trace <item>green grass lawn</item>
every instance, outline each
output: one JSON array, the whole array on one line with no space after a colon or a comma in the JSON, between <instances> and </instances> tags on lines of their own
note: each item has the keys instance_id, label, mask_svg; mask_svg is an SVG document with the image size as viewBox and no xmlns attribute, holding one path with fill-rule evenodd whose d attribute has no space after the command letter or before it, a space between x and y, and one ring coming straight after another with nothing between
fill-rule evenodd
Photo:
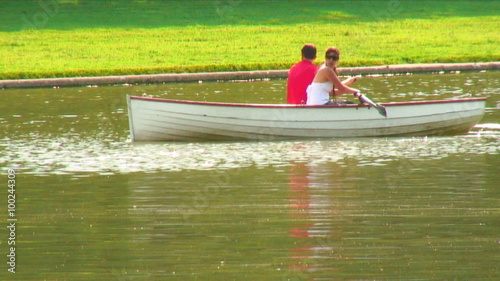
<instances>
[{"instance_id":1,"label":"green grass lawn","mask_svg":"<svg viewBox=\"0 0 500 281\"><path fill-rule=\"evenodd\" d=\"M305 43L313 43L318 47L320 58L327 47L336 46L342 50L342 66L361 66L387 64L433 62L472 62L500 60L499 38L500 22L500 1L408 1L396 0L374 1L177 1L129 0L102 1L80 0L0 1L0 48L0 79L157 73L273 69L286 69L300 58L300 48Z\"/></svg>"}]
</instances>

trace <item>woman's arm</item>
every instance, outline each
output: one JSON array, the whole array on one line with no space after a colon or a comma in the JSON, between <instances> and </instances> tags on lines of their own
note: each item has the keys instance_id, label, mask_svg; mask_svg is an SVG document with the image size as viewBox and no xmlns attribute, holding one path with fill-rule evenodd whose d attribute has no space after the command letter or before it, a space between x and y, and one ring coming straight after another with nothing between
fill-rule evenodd
<instances>
[{"instance_id":1,"label":"woman's arm","mask_svg":"<svg viewBox=\"0 0 500 281\"><path fill-rule=\"evenodd\" d=\"M349 87L345 85L340 81L338 77L332 69L328 68L326 74L328 80L332 82L334 86L334 88L338 90L338 91L339 92L335 91L335 94L338 95L345 93L355 93L359 92L359 90L352 88Z\"/></svg>"},{"instance_id":2,"label":"woman's arm","mask_svg":"<svg viewBox=\"0 0 500 281\"><path fill-rule=\"evenodd\" d=\"M359 77L351 77L347 79L343 81L342 80L342 84L346 85L344 86L349 86L355 83Z\"/></svg>"}]
</instances>

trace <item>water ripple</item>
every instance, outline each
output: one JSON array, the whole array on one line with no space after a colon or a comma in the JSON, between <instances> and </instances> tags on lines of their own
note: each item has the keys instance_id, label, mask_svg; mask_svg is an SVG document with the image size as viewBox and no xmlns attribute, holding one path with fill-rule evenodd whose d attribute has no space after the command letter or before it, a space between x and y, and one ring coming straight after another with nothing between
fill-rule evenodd
<instances>
[{"instance_id":1,"label":"water ripple","mask_svg":"<svg viewBox=\"0 0 500 281\"><path fill-rule=\"evenodd\" d=\"M39 142L20 140L0 139L0 149L4 151L0 155L0 167L16 167L26 173L43 175L52 173L58 174L98 173L104 174L171 171L227 169L254 166L287 166L294 162L304 162L314 164L333 162L343 165L348 162L357 161L357 166L383 166L392 161L403 158L416 160L439 159L456 154L498 154L500 139L497 128L498 124L494 126L490 124L469 135L449 137L417 138L360 139L308 141L258 142L211 143L153 143L107 142L96 139L67 138L54 141L50 138L43 136Z\"/></svg>"}]
</instances>

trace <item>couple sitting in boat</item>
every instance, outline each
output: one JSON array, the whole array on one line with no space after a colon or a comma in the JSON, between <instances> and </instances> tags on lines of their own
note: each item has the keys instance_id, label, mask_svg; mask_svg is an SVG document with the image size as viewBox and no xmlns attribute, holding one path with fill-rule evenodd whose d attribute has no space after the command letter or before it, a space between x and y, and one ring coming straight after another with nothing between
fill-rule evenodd
<instances>
[{"instance_id":1,"label":"couple sitting in boat","mask_svg":"<svg viewBox=\"0 0 500 281\"><path fill-rule=\"evenodd\" d=\"M359 90L348 87L356 81L355 76L340 82L338 77L337 64L340 58L340 53L338 49L333 47L328 48L325 53L325 64L319 68L312 63L316 58L316 47L311 44L305 44L302 49L302 61L294 65L290 70L288 75L287 92L287 103L292 104L323 105L353 103L351 102L344 102L330 101L330 96L337 96L346 93L353 93L356 97L360 95Z\"/></svg>"}]
</instances>

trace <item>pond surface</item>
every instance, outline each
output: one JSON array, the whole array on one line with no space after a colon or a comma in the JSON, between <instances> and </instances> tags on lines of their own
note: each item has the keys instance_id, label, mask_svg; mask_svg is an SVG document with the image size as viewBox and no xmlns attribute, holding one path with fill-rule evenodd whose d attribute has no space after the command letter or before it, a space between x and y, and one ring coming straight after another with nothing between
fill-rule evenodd
<instances>
[{"instance_id":1,"label":"pond surface","mask_svg":"<svg viewBox=\"0 0 500 281\"><path fill-rule=\"evenodd\" d=\"M130 143L125 95L148 95L177 99L258 103L283 103L286 82L282 80L240 82L149 85L0 91L0 170L4 188L0 219L5 224L0 234L0 251L3 257L0 269L0 280L367 280L498 280L500 276L499 254L500 248L500 150L500 72L458 74L364 77L356 86L376 102L446 99L460 97L487 97L487 112L479 125L466 135L443 137L338 139L295 141L187 143L176 142ZM7 195L8 168L16 172L16 274L8 272L9 237Z\"/></svg>"}]
</instances>

